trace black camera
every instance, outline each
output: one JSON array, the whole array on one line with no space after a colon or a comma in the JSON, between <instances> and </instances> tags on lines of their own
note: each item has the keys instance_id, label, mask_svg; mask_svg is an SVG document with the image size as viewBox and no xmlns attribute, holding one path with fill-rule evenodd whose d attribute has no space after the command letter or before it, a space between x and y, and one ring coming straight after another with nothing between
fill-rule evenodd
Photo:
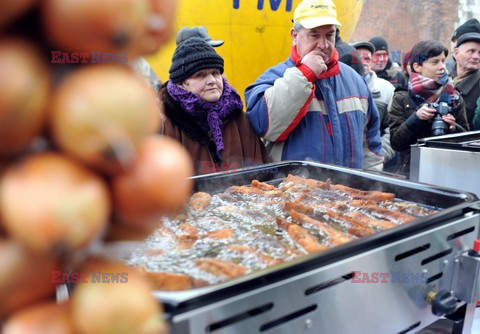
<instances>
[{"instance_id":1,"label":"black camera","mask_svg":"<svg viewBox=\"0 0 480 334\"><path fill-rule=\"evenodd\" d=\"M438 103L430 103L429 102L428 107L436 110L436 111L432 124L431 129L433 132L433 136L438 136L443 135L448 131L449 127L448 123L444 122L442 118L442 116L452 112L452 108L445 102L440 102Z\"/></svg>"}]
</instances>

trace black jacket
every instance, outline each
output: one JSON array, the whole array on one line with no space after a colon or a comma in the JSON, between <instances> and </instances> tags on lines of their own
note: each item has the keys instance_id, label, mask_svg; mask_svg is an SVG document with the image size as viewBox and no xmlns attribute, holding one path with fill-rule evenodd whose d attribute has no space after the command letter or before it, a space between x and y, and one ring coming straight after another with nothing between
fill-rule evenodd
<instances>
[{"instance_id":1,"label":"black jacket","mask_svg":"<svg viewBox=\"0 0 480 334\"><path fill-rule=\"evenodd\" d=\"M433 132L431 128L432 124L432 120L426 121L419 119L416 115L416 111L421 105L417 106L412 100L407 90L402 90L396 92L393 98L390 114L390 136L391 145L393 149L400 152L401 160L401 165L396 172L408 176L410 171L410 145L415 144L417 139L429 137L433 137ZM468 124L465 111L465 103L461 97L456 106L452 106L452 113L455 118L457 124L468 130Z\"/></svg>"},{"instance_id":2,"label":"black jacket","mask_svg":"<svg viewBox=\"0 0 480 334\"><path fill-rule=\"evenodd\" d=\"M480 96L480 69L473 72L464 79L455 85L455 89L458 90L465 102L466 113L470 129L474 129L473 124L473 119L477 105L477 101ZM452 71L452 76L456 76L456 70Z\"/></svg>"}]
</instances>

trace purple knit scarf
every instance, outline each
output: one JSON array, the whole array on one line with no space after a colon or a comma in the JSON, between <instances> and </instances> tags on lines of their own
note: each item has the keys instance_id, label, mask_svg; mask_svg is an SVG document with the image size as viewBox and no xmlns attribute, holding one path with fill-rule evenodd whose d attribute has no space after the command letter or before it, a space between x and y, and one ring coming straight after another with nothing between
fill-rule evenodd
<instances>
[{"instance_id":1,"label":"purple knit scarf","mask_svg":"<svg viewBox=\"0 0 480 334\"><path fill-rule=\"evenodd\" d=\"M167 91L174 100L180 103L182 107L185 111L196 119L202 122L206 120L212 134L215 143L218 156L221 157L221 154L224 149L223 135L220 127L225 119L233 112L238 109L243 110L243 104L241 99L236 90L228 84L227 80L223 77L223 93L219 100L215 102L207 102L201 99L198 95L185 90L181 87L168 80Z\"/></svg>"}]
</instances>

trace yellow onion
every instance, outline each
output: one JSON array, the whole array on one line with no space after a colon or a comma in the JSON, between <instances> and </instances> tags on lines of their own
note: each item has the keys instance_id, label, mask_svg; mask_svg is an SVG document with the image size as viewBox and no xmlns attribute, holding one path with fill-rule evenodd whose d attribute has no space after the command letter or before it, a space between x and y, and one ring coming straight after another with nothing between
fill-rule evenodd
<instances>
[{"instance_id":1,"label":"yellow onion","mask_svg":"<svg viewBox=\"0 0 480 334\"><path fill-rule=\"evenodd\" d=\"M148 16L151 10L150 3L146 0L45 0L43 4L44 24L48 36L59 49L74 52L85 52L91 54L91 52L112 53L127 53L131 60L139 55L138 47L140 36L144 33Z\"/></svg>"},{"instance_id":2,"label":"yellow onion","mask_svg":"<svg viewBox=\"0 0 480 334\"><path fill-rule=\"evenodd\" d=\"M53 257L46 256L32 252L13 240L0 239L0 294L1 298L0 307L0 319L20 308L54 294L56 286L52 281L52 273L59 270L59 265L57 260Z\"/></svg>"},{"instance_id":3,"label":"yellow onion","mask_svg":"<svg viewBox=\"0 0 480 334\"><path fill-rule=\"evenodd\" d=\"M135 157L137 146L148 135L157 131L160 123L160 106L153 90L145 80L127 67L107 65L87 66L71 74L63 83L55 94L52 109L51 125L54 138L63 150L89 165L108 173L113 173L127 168L131 164Z\"/></svg>"},{"instance_id":4,"label":"yellow onion","mask_svg":"<svg viewBox=\"0 0 480 334\"><path fill-rule=\"evenodd\" d=\"M87 245L91 241L102 233L107 225L110 213L110 197L108 189L104 181L98 176L81 165L62 155L55 153L47 152L27 157L20 162L9 167L0 180L0 207L1 219L8 234L30 248L39 252L48 253L57 250L75 250Z\"/></svg>"},{"instance_id":5,"label":"yellow onion","mask_svg":"<svg viewBox=\"0 0 480 334\"><path fill-rule=\"evenodd\" d=\"M162 45L169 41L174 31L174 22L177 6L177 0L149 0L151 4L152 9L147 22L147 28L143 34L141 40L140 39L142 54L150 54L158 51Z\"/></svg>"},{"instance_id":6,"label":"yellow onion","mask_svg":"<svg viewBox=\"0 0 480 334\"><path fill-rule=\"evenodd\" d=\"M17 39L0 39L0 153L0 157L10 155L24 149L34 137L38 135L41 131L46 119L46 109L50 88L50 76L47 66L42 60L36 49L24 41Z\"/></svg>"},{"instance_id":7,"label":"yellow onion","mask_svg":"<svg viewBox=\"0 0 480 334\"><path fill-rule=\"evenodd\" d=\"M190 156L186 149L177 141L168 137L157 135L152 135L143 141L139 148L138 158L130 169L113 177L112 181L115 210L123 222L138 224L154 221L161 215L177 212L183 205L193 189L193 182L189 177L193 175L193 164Z\"/></svg>"},{"instance_id":8,"label":"yellow onion","mask_svg":"<svg viewBox=\"0 0 480 334\"><path fill-rule=\"evenodd\" d=\"M72 322L68 303L62 304L57 304L53 301L49 302L45 302L29 306L13 314L5 323L3 329L3 334L74 334L76 333Z\"/></svg>"},{"instance_id":9,"label":"yellow onion","mask_svg":"<svg viewBox=\"0 0 480 334\"><path fill-rule=\"evenodd\" d=\"M89 274L86 279L87 283L81 283L77 285L72 295L72 313L75 326L79 333L112 334L132 333L141 334L166 334L166 324L163 318L161 305L155 300L148 284L133 268L120 264L96 258L86 260L79 270Z\"/></svg>"},{"instance_id":10,"label":"yellow onion","mask_svg":"<svg viewBox=\"0 0 480 334\"><path fill-rule=\"evenodd\" d=\"M0 28L5 26L12 22L38 2L35 0L2 0L0 3Z\"/></svg>"}]
</instances>

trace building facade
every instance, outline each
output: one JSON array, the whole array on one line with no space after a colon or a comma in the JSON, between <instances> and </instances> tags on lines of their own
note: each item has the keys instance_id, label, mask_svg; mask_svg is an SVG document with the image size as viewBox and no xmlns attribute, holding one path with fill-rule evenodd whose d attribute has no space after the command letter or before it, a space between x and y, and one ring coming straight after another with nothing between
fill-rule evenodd
<instances>
[{"instance_id":1,"label":"building facade","mask_svg":"<svg viewBox=\"0 0 480 334\"><path fill-rule=\"evenodd\" d=\"M442 41L448 48L452 49L451 37L453 32L460 24L473 17L480 18L480 0L460 0L454 1L432 0L364 0L362 12L355 30L349 42L368 40L375 36L383 36L389 44L390 50L394 55L403 54L411 49L414 44L421 40L433 39Z\"/></svg>"}]
</instances>

